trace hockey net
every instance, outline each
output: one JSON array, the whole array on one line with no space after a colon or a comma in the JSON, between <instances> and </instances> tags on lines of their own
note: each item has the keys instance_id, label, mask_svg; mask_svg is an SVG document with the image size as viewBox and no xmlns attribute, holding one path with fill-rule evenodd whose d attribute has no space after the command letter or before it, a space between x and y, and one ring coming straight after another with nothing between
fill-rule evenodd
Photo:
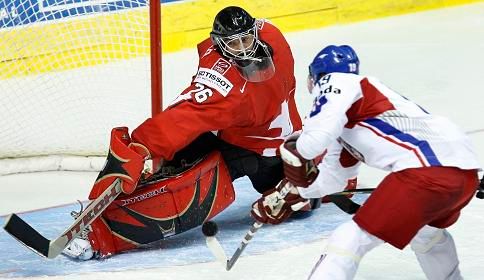
<instances>
[{"instance_id":1,"label":"hockey net","mask_svg":"<svg viewBox=\"0 0 484 280\"><path fill-rule=\"evenodd\" d=\"M146 0L17 0L0 3L0 175L23 172L54 170L100 170L107 152L111 127L127 126L132 129L151 114L153 94L158 94L152 88L152 64L150 60L150 44L154 38L149 29L160 31L152 26L157 21L150 20L150 10L159 12L159 2L151 4Z\"/></svg>"}]
</instances>

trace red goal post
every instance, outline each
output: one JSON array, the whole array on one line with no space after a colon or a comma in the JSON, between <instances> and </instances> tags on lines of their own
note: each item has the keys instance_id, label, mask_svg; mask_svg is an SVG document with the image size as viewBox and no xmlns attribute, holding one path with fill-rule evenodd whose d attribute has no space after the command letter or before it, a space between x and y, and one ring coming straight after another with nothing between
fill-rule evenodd
<instances>
[{"instance_id":1,"label":"red goal post","mask_svg":"<svg viewBox=\"0 0 484 280\"><path fill-rule=\"evenodd\" d=\"M110 128L117 126L127 126L132 130L146 118L162 110L161 17L160 1L140 0L13 0L0 3L0 82L0 175L25 172L56 170L99 170L102 166L108 148Z\"/></svg>"}]
</instances>

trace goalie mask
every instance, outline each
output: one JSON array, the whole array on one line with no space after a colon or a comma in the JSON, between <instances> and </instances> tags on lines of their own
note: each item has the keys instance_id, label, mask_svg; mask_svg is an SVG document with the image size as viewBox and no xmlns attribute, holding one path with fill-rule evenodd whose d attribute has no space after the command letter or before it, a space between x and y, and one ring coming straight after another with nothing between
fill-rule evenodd
<instances>
[{"instance_id":1,"label":"goalie mask","mask_svg":"<svg viewBox=\"0 0 484 280\"><path fill-rule=\"evenodd\" d=\"M272 78L275 72L275 67L272 58L272 50L269 45L259 40L258 33L257 20L248 14L246 11L239 7L228 7L221 10L215 18L212 31L210 35L212 42L225 57L233 61L239 72L248 82L260 82Z\"/></svg>"}]
</instances>

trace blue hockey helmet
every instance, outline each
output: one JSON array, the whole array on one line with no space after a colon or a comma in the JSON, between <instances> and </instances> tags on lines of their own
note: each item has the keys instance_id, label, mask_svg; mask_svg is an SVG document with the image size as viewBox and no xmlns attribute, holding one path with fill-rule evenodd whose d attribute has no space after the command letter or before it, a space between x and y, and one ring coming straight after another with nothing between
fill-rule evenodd
<instances>
[{"instance_id":1,"label":"blue hockey helmet","mask_svg":"<svg viewBox=\"0 0 484 280\"><path fill-rule=\"evenodd\" d=\"M353 48L347 45L336 46L334 45L329 45L322 49L315 57L309 66L309 73L310 77L314 83L318 81L318 78L322 75L335 72L359 74L359 60L357 55Z\"/></svg>"}]
</instances>

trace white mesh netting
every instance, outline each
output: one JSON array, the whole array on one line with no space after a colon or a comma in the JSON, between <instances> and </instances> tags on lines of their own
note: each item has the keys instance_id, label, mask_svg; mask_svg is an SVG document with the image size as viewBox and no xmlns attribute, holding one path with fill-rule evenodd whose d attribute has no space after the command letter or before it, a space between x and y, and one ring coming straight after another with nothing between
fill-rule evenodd
<instances>
[{"instance_id":1,"label":"white mesh netting","mask_svg":"<svg viewBox=\"0 0 484 280\"><path fill-rule=\"evenodd\" d=\"M0 174L61 169L74 170L99 169L109 146L109 134L112 127L127 126L132 129L150 115L149 10L147 0L116 1L108 0L0 0L0 170Z\"/></svg>"}]
</instances>

